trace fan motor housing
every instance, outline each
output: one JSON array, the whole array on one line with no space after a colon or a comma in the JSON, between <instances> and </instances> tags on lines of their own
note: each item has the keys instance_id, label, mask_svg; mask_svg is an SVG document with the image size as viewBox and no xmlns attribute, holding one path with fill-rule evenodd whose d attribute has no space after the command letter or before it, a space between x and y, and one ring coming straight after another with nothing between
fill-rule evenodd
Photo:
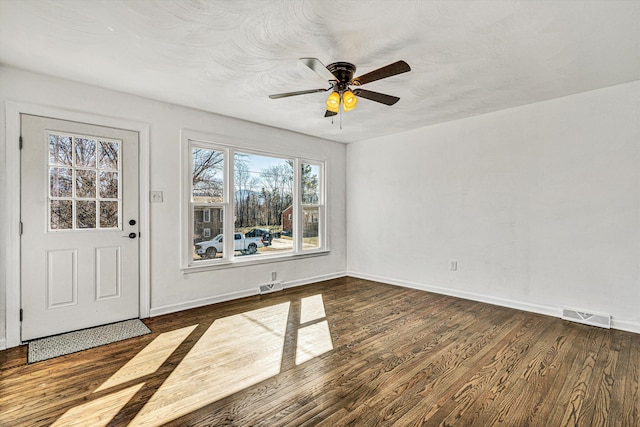
<instances>
[{"instance_id":1,"label":"fan motor housing","mask_svg":"<svg viewBox=\"0 0 640 427\"><path fill-rule=\"evenodd\" d=\"M326 68L338 79L338 83L333 87L339 91L345 90L351 81L356 70L356 66L354 64L347 62L334 62L336 63L329 64Z\"/></svg>"}]
</instances>

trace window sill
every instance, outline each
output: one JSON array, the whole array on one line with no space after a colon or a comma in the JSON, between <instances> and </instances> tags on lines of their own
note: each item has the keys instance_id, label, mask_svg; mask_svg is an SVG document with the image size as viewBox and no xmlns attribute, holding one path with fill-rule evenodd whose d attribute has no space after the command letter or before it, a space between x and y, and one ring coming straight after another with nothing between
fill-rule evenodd
<instances>
[{"instance_id":1,"label":"window sill","mask_svg":"<svg viewBox=\"0 0 640 427\"><path fill-rule=\"evenodd\" d=\"M180 268L184 274L196 273L200 272L216 270L243 267L278 262L291 261L301 259L328 255L331 251L327 249L323 249L321 250L305 251L305 252L294 254L270 255L253 258L249 258L249 256L237 257L229 260L210 261L203 265L194 265Z\"/></svg>"}]
</instances>

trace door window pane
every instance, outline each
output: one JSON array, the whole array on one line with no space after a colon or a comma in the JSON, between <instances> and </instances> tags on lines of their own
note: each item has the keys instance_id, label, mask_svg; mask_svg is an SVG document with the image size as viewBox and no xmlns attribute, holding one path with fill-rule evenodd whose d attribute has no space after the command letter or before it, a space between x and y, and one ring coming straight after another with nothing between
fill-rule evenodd
<instances>
[{"instance_id":1,"label":"door window pane","mask_svg":"<svg viewBox=\"0 0 640 427\"><path fill-rule=\"evenodd\" d=\"M72 169L56 167L52 167L50 170L50 197L72 197L73 188L72 185Z\"/></svg>"},{"instance_id":2,"label":"door window pane","mask_svg":"<svg viewBox=\"0 0 640 427\"><path fill-rule=\"evenodd\" d=\"M100 201L100 228L116 228L119 226L118 219L118 201Z\"/></svg>"},{"instance_id":3,"label":"door window pane","mask_svg":"<svg viewBox=\"0 0 640 427\"><path fill-rule=\"evenodd\" d=\"M114 141L100 141L99 146L99 169L113 169L117 170L118 168L119 147L119 143Z\"/></svg>"},{"instance_id":4,"label":"door window pane","mask_svg":"<svg viewBox=\"0 0 640 427\"><path fill-rule=\"evenodd\" d=\"M196 147L192 147L192 201L197 202L210 203L223 201L223 183L224 153L220 151Z\"/></svg>"},{"instance_id":5,"label":"door window pane","mask_svg":"<svg viewBox=\"0 0 640 427\"><path fill-rule=\"evenodd\" d=\"M99 141L92 137L60 135L50 132L48 136L49 144L49 159L50 215L49 222L51 230L71 229L120 228L120 170L119 155L122 141Z\"/></svg>"},{"instance_id":6,"label":"door window pane","mask_svg":"<svg viewBox=\"0 0 640 427\"><path fill-rule=\"evenodd\" d=\"M50 200L50 228L55 230L68 229L73 229L73 215L72 200Z\"/></svg>"},{"instance_id":7,"label":"door window pane","mask_svg":"<svg viewBox=\"0 0 640 427\"><path fill-rule=\"evenodd\" d=\"M92 229L96 228L96 201L85 201L81 200L76 202L76 214L77 228L84 229Z\"/></svg>"},{"instance_id":8,"label":"door window pane","mask_svg":"<svg viewBox=\"0 0 640 427\"><path fill-rule=\"evenodd\" d=\"M70 136L66 136L54 134L49 134L49 160L50 164L55 165L72 166L72 140Z\"/></svg>"},{"instance_id":9,"label":"door window pane","mask_svg":"<svg viewBox=\"0 0 640 427\"><path fill-rule=\"evenodd\" d=\"M89 139L82 137L74 137L75 147L75 152L76 158L75 165L79 167L96 167L96 149L97 141L93 139Z\"/></svg>"},{"instance_id":10,"label":"door window pane","mask_svg":"<svg viewBox=\"0 0 640 427\"><path fill-rule=\"evenodd\" d=\"M101 170L100 174L100 198L109 198L118 199L118 172L102 172Z\"/></svg>"},{"instance_id":11,"label":"door window pane","mask_svg":"<svg viewBox=\"0 0 640 427\"><path fill-rule=\"evenodd\" d=\"M85 170L77 169L76 172L76 197L89 198L96 198L96 170Z\"/></svg>"}]
</instances>

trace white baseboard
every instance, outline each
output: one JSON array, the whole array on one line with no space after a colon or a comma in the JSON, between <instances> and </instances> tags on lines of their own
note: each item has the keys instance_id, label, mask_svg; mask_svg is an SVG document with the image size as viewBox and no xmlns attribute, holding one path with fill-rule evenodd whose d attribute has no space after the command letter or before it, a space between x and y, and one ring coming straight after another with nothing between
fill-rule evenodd
<instances>
[{"instance_id":1,"label":"white baseboard","mask_svg":"<svg viewBox=\"0 0 640 427\"><path fill-rule=\"evenodd\" d=\"M258 293L257 285L255 289L246 290L230 293L215 296L183 302L180 303L151 308L150 313L151 317L162 315L204 306L218 303L251 296L259 294Z\"/></svg>"},{"instance_id":2,"label":"white baseboard","mask_svg":"<svg viewBox=\"0 0 640 427\"><path fill-rule=\"evenodd\" d=\"M286 282L282 284L285 289L310 284L317 282L329 280L338 278L346 276L348 274L344 271L341 272L333 273L325 275L310 277L302 279Z\"/></svg>"},{"instance_id":3,"label":"white baseboard","mask_svg":"<svg viewBox=\"0 0 640 427\"><path fill-rule=\"evenodd\" d=\"M611 327L614 329L640 334L640 322L636 322L623 320L618 320L612 317L611 322Z\"/></svg>"},{"instance_id":4,"label":"white baseboard","mask_svg":"<svg viewBox=\"0 0 640 427\"><path fill-rule=\"evenodd\" d=\"M552 316L556 317L560 317L561 311L559 307L534 304L513 300L464 291L461 291L430 285L385 277L377 276L355 272L349 272L348 275L353 277L385 283L445 295L510 308Z\"/></svg>"},{"instance_id":5,"label":"white baseboard","mask_svg":"<svg viewBox=\"0 0 640 427\"><path fill-rule=\"evenodd\" d=\"M6 340L7 339L3 338L1 339L0 340L0 350L5 350L6 348Z\"/></svg>"},{"instance_id":6,"label":"white baseboard","mask_svg":"<svg viewBox=\"0 0 640 427\"><path fill-rule=\"evenodd\" d=\"M204 306L228 301L256 295L258 294L258 284L256 283L255 287L250 289L194 300L151 308L150 313L151 317L162 315ZM283 288L289 288L337 278L345 276L347 272L340 272L330 274L305 278L283 283Z\"/></svg>"},{"instance_id":7,"label":"white baseboard","mask_svg":"<svg viewBox=\"0 0 640 427\"><path fill-rule=\"evenodd\" d=\"M425 291L491 304L555 317L562 317L562 309L558 307L524 302L480 294L463 291L459 291L441 287L396 279L349 271L347 275L352 277L375 281ZM640 323L612 318L611 327L615 329L635 333L640 333Z\"/></svg>"}]
</instances>

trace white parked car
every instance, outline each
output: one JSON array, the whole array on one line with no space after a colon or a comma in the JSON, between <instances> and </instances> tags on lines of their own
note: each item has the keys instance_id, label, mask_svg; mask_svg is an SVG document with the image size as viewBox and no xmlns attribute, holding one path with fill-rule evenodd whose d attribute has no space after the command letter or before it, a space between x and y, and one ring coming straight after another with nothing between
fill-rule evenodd
<instances>
[{"instance_id":1,"label":"white parked car","mask_svg":"<svg viewBox=\"0 0 640 427\"><path fill-rule=\"evenodd\" d=\"M195 245L195 251L202 259L211 258L215 258L217 254L223 252L223 234L219 234L212 239L212 240L200 242ZM252 254L256 253L258 248L265 246L261 237L245 237L242 233L236 232L234 235L234 250L246 254Z\"/></svg>"}]
</instances>

